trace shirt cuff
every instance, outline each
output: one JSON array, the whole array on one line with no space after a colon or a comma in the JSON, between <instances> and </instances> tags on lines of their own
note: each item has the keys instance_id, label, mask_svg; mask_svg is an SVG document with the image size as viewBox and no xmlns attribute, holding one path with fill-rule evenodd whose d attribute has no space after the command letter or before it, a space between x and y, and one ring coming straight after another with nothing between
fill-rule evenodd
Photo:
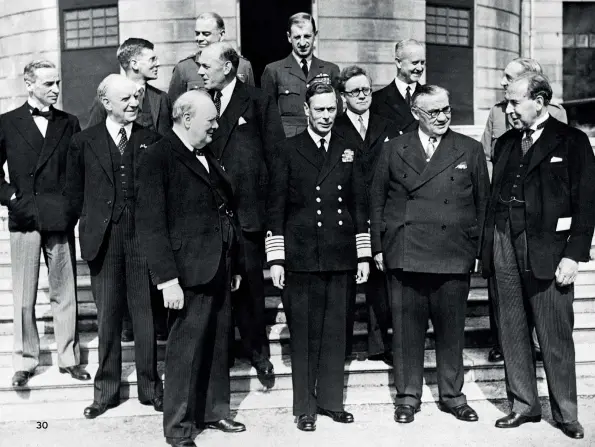
<instances>
[{"instance_id":1,"label":"shirt cuff","mask_svg":"<svg viewBox=\"0 0 595 447\"><path fill-rule=\"evenodd\" d=\"M179 282L178 278L175 278L173 279L157 285L157 289L160 290L162 290L169 287L174 285L179 284Z\"/></svg>"},{"instance_id":2,"label":"shirt cuff","mask_svg":"<svg viewBox=\"0 0 595 447\"><path fill-rule=\"evenodd\" d=\"M356 240L357 256L359 260L366 258L372 258L371 241L370 233L357 233L356 236Z\"/></svg>"}]
</instances>

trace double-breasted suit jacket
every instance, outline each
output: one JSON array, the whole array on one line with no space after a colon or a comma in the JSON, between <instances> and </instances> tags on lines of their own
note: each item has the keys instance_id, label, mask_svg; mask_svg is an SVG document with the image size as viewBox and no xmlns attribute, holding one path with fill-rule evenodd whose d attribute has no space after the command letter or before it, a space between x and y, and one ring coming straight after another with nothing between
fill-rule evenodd
<instances>
[{"instance_id":1,"label":"double-breasted suit jacket","mask_svg":"<svg viewBox=\"0 0 595 447\"><path fill-rule=\"evenodd\" d=\"M479 252L479 240L489 188L489 180L481 143L448 129L429 162L425 161L426 156L417 132L411 132L385 143L370 193L372 248L373 253L383 252L387 268L413 272L464 274L469 273Z\"/></svg>"},{"instance_id":2,"label":"double-breasted suit jacket","mask_svg":"<svg viewBox=\"0 0 595 447\"><path fill-rule=\"evenodd\" d=\"M279 143L271 176L269 199L267 205L267 262L272 263L284 263L286 270L301 272L318 272L356 270L358 258L370 257L366 197L363 172L355 156L355 148L351 148L345 140L332 132L328 151L324 157L307 131Z\"/></svg>"},{"instance_id":3,"label":"double-breasted suit jacket","mask_svg":"<svg viewBox=\"0 0 595 447\"><path fill-rule=\"evenodd\" d=\"M109 148L111 138L104 122L79 133L71 142L68 165L68 186L77 214L80 215L79 230L81 253L82 258L88 261L94 260L99 252L114 211L116 190L113 166L113 162ZM159 135L134 123L128 145L132 148L133 154L135 177L138 164L145 149L159 139Z\"/></svg>"},{"instance_id":4,"label":"double-breasted suit jacket","mask_svg":"<svg viewBox=\"0 0 595 447\"><path fill-rule=\"evenodd\" d=\"M394 81L380 90L373 92L372 104L370 108L371 113L378 114L391 121L394 125L393 132L395 136L404 134L417 128L417 122L411 113L411 109L399 91Z\"/></svg>"},{"instance_id":5,"label":"double-breasted suit jacket","mask_svg":"<svg viewBox=\"0 0 595 447\"><path fill-rule=\"evenodd\" d=\"M550 116L541 135L534 145L523 187L525 200L525 220L529 261L531 271L536 278L545 280L554 278L558 264L564 256L577 261L588 261L595 220L595 189L594 166L595 160L589 140L584 133L564 124ZM496 209L509 156L515 145L522 138L519 131L511 129L498 139L494 152L494 166L491 196L487 209L482 246L482 258L485 276L489 276L493 271L493 246ZM571 223L569 228L557 232L560 218L571 218Z\"/></svg>"},{"instance_id":6,"label":"double-breasted suit jacket","mask_svg":"<svg viewBox=\"0 0 595 447\"><path fill-rule=\"evenodd\" d=\"M261 79L261 88L274 99L278 106L286 136L291 137L305 130L307 126L307 121L304 111L305 93L310 84L320 81L333 84L339 75L339 69L336 64L313 57L307 77L293 55L289 54L286 58L269 64L265 67Z\"/></svg>"},{"instance_id":7,"label":"double-breasted suit jacket","mask_svg":"<svg viewBox=\"0 0 595 447\"><path fill-rule=\"evenodd\" d=\"M26 103L20 107L0 116L0 166L7 162L10 184L6 179L4 170L0 170L0 203L9 208L9 231L65 231L74 227L76 217L65 187L68 146L73 135L81 130L77 117L57 109L53 109L53 119L49 120L45 139L36 125ZM10 200L14 193L17 200Z\"/></svg>"}]
</instances>

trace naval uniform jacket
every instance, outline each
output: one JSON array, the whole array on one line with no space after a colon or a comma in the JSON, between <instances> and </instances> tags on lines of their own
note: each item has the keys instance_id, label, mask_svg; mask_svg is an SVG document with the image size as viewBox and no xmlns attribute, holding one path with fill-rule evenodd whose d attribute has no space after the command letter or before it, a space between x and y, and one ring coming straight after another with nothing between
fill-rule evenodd
<instances>
[{"instance_id":1,"label":"naval uniform jacket","mask_svg":"<svg viewBox=\"0 0 595 447\"><path fill-rule=\"evenodd\" d=\"M385 143L377 168L370 194L372 249L373 253L384 252L384 261L389 269L401 269L412 272L456 274L469 274L479 253L479 241L485 207L489 192L489 178L481 143L449 129L443 136L430 161L426 162L426 155L417 132L410 132Z\"/></svg>"},{"instance_id":2,"label":"naval uniform jacket","mask_svg":"<svg viewBox=\"0 0 595 447\"><path fill-rule=\"evenodd\" d=\"M267 224L266 251L268 264L284 264L287 271L304 272L322 272L356 270L358 260L368 260L371 256L366 210L366 195L362 170L355 157L355 149L350 147L345 140L333 132L326 155L320 159L319 150L307 130L279 143L271 174L269 199L267 205Z\"/></svg>"}]
</instances>

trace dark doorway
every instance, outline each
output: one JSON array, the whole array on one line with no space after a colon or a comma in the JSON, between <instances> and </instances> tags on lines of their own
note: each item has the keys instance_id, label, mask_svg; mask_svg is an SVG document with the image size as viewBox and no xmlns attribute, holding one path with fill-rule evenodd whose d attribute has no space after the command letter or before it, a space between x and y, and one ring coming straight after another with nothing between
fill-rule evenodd
<instances>
[{"instance_id":1,"label":"dark doorway","mask_svg":"<svg viewBox=\"0 0 595 447\"><path fill-rule=\"evenodd\" d=\"M286 36L288 18L298 12L304 12L311 13L312 5L312 0L292 0L288 1L270 0L240 0L240 27L241 49L242 55L250 61L253 67L256 85L260 87L260 77L266 65L271 62L285 58L292 51Z\"/></svg>"}]
</instances>

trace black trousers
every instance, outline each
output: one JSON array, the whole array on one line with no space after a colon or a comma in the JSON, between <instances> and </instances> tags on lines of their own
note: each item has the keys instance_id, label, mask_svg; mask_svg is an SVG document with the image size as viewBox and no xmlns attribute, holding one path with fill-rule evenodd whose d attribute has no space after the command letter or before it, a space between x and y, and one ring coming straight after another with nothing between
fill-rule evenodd
<instances>
[{"instance_id":1,"label":"black trousers","mask_svg":"<svg viewBox=\"0 0 595 447\"><path fill-rule=\"evenodd\" d=\"M122 367L121 344L121 334L122 316L127 304L131 309L132 322L135 335L135 360L138 384L138 395L140 402L148 401L162 395L163 389L156 368L156 345L150 299L148 267L134 231L134 215L126 206L118 222L112 222L107 231L101 248L96 258L88 262L90 270L92 291L97 308L99 366L95 378L94 402L105 404L119 402L119 395Z\"/></svg>"},{"instance_id":2,"label":"black trousers","mask_svg":"<svg viewBox=\"0 0 595 447\"><path fill-rule=\"evenodd\" d=\"M270 358L269 342L267 337L265 319L265 303L263 270L265 253L264 252L264 233L242 231L242 248L240 252L243 256L244 268L240 289L232 294L233 317L240 334L243 354L253 361L257 361L262 358Z\"/></svg>"},{"instance_id":3,"label":"black trousers","mask_svg":"<svg viewBox=\"0 0 595 447\"><path fill-rule=\"evenodd\" d=\"M228 352L230 343L231 313L230 283L231 281L229 252L224 251L216 275L208 284L184 289L184 307L180 310L170 310L171 327L166 350L165 373L164 412L163 418L164 433L167 438L191 437L205 422L211 422L230 417L230 380Z\"/></svg>"},{"instance_id":4,"label":"black trousers","mask_svg":"<svg viewBox=\"0 0 595 447\"><path fill-rule=\"evenodd\" d=\"M505 362L507 393L513 412L525 415L537 415L542 413L538 396L534 354L531 333L534 326L541 348L548 386L552 414L555 421L564 423L577 421L577 397L574 344L573 338L574 315L573 310L574 286L559 287L554 280L542 280L535 278L530 270L525 232L512 239L509 226L507 221L503 228L496 227L494 237L494 265L497 289L495 305L500 340Z\"/></svg>"},{"instance_id":5,"label":"black trousers","mask_svg":"<svg viewBox=\"0 0 595 447\"><path fill-rule=\"evenodd\" d=\"M286 275L285 287L282 296L283 305L286 313L290 334L293 393L293 414L297 416L304 414L315 414L318 407L333 411L343 411L344 372L346 333L346 315L348 302L355 287L355 272L294 272L288 271Z\"/></svg>"},{"instance_id":6,"label":"black trousers","mask_svg":"<svg viewBox=\"0 0 595 447\"><path fill-rule=\"evenodd\" d=\"M150 284L151 306L152 308L155 332L158 334L167 335L168 331L167 321L168 315L168 309L164 308L163 296L161 291L156 288L156 286L151 283ZM122 324L122 329L125 331L133 331L132 322L129 306L124 309Z\"/></svg>"},{"instance_id":7,"label":"black trousers","mask_svg":"<svg viewBox=\"0 0 595 447\"><path fill-rule=\"evenodd\" d=\"M470 275L421 273L392 270L388 274L393 326L394 379L397 393L395 401L397 405L410 405L418 409L421 401L424 367L425 341L428 319L432 321L435 334L438 388L441 403L452 408L466 403L466 398L462 391L464 379L463 356L466 306L470 285Z\"/></svg>"}]
</instances>

